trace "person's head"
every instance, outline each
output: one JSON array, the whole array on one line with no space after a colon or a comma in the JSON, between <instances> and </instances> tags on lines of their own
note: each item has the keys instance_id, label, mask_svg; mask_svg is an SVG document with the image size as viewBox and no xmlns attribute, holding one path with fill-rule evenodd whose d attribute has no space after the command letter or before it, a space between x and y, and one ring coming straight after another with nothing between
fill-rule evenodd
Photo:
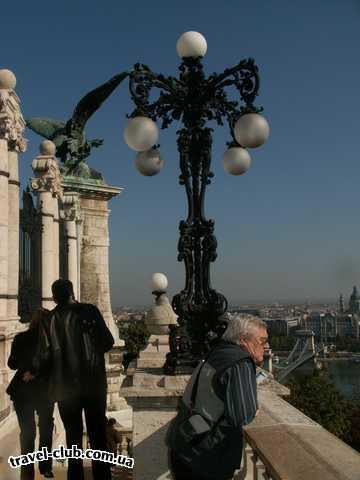
<instances>
[{"instance_id":1,"label":"person's head","mask_svg":"<svg viewBox=\"0 0 360 480\"><path fill-rule=\"evenodd\" d=\"M250 354L256 364L258 365L262 364L265 350L269 348L267 329L266 324L259 318L255 316L246 314L240 314L228 320L228 324L227 328L222 336L222 339L239 345Z\"/></svg>"},{"instance_id":2,"label":"person's head","mask_svg":"<svg viewBox=\"0 0 360 480\"><path fill-rule=\"evenodd\" d=\"M42 320L49 314L49 310L43 308L39 308L33 312L31 316L29 325L29 329L33 329L38 328L39 325Z\"/></svg>"},{"instance_id":3,"label":"person's head","mask_svg":"<svg viewBox=\"0 0 360 480\"><path fill-rule=\"evenodd\" d=\"M73 285L71 281L62 279L57 279L52 285L52 291L54 302L57 304L65 304L70 302L74 300L74 296Z\"/></svg>"}]
</instances>

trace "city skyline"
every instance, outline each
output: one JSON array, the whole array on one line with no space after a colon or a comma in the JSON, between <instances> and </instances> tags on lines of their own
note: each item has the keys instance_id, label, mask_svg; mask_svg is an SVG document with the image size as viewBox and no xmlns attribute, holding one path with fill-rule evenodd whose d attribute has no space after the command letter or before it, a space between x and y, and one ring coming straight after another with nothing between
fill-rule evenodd
<instances>
[{"instance_id":1,"label":"city skyline","mask_svg":"<svg viewBox=\"0 0 360 480\"><path fill-rule=\"evenodd\" d=\"M179 62L175 48L177 38L186 30L199 30L207 40L209 49L203 63L206 74L223 71L243 58L254 57L260 71L261 85L256 105L262 106L271 130L269 142L259 149L251 151L253 162L248 172L240 177L232 177L223 171L222 156L230 137L227 129L214 126L213 170L216 176L207 191L206 216L215 219L215 232L218 242L218 258L212 267L212 285L233 304L259 301L300 301L337 298L341 292L347 301L353 285L360 285L360 254L357 240L360 236L357 193L359 168L358 139L360 99L357 92L360 79L360 68L357 63L360 8L354 0L311 2L307 0L296 6L282 0L270 3L230 1L220 7L213 1L185 2L180 5L151 5L142 1L132 8L109 2L104 6L80 1L74 4L66 0L54 14L42 0L32 4L24 4L18 12L9 3L3 7L0 37L3 47L0 68L10 68L17 76L17 90L25 117L43 116L66 120L83 94L139 61L166 75L176 75ZM104 145L93 153L88 162L90 166L102 172L110 185L124 187L123 194L110 202L110 280L113 308L122 305L151 305L152 299L149 283L153 272L163 272L169 278L169 298L184 287L184 265L177 262L178 223L186 213L185 189L178 185L178 157L175 134L179 124L160 132L160 149L166 165L158 176L151 178L140 177L133 164L135 154L123 142L126 114L133 110L126 84L121 86L88 123L88 138L104 138ZM32 173L30 164L37 154L40 137L26 130L29 146L20 161L20 176L23 189ZM229 91L229 98L237 100L236 91Z\"/></svg>"}]
</instances>

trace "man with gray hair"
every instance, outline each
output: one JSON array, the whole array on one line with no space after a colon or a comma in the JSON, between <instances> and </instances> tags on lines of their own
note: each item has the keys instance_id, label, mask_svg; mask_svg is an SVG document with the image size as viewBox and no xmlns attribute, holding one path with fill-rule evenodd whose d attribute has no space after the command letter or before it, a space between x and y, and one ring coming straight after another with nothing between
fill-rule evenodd
<instances>
[{"instance_id":1,"label":"man with gray hair","mask_svg":"<svg viewBox=\"0 0 360 480\"><path fill-rule=\"evenodd\" d=\"M242 427L252 421L258 409L256 382L256 366L263 363L264 351L269 347L266 325L260 318L250 315L238 315L229 319L227 329L204 361L199 364L194 371L181 400L178 414L172 422L167 433L167 444L169 448L169 458L170 468L175 480L227 480L232 478L235 470L240 467L243 440Z\"/></svg>"}]
</instances>

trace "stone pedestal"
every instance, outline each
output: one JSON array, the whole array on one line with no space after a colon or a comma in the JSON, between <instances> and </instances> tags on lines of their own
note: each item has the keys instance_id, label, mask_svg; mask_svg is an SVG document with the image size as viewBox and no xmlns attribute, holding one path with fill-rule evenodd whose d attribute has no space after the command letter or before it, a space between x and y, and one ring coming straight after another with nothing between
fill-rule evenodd
<instances>
[{"instance_id":1,"label":"stone pedestal","mask_svg":"<svg viewBox=\"0 0 360 480\"><path fill-rule=\"evenodd\" d=\"M133 410L133 436L135 467L135 479L140 480L170 480L171 478L168 468L167 450L165 446L165 437L169 422L173 419L177 412L177 405L190 376L167 376L163 374L162 368L131 368L127 369L127 376L123 383L120 393L126 400Z\"/></svg>"},{"instance_id":2,"label":"stone pedestal","mask_svg":"<svg viewBox=\"0 0 360 480\"><path fill-rule=\"evenodd\" d=\"M176 324L177 315L174 312L171 306L165 291L152 292L155 296L155 304L150 308L145 317L145 323L150 335L147 346L140 354L136 364L138 368L160 368L164 366L166 358L166 355L169 351L169 325L173 325Z\"/></svg>"},{"instance_id":3,"label":"stone pedestal","mask_svg":"<svg viewBox=\"0 0 360 480\"><path fill-rule=\"evenodd\" d=\"M176 325L177 316L174 312L171 306L168 298L165 292L153 292L156 297L155 301L155 305L151 307L147 314L145 318L145 323L150 333L156 335L169 335L169 325Z\"/></svg>"},{"instance_id":4,"label":"stone pedestal","mask_svg":"<svg viewBox=\"0 0 360 480\"><path fill-rule=\"evenodd\" d=\"M97 304L118 346L120 341L118 331L113 318L110 297L109 274L109 235L108 220L110 212L108 208L108 201L115 196L120 194L122 189L88 181L75 177L65 177L62 184L65 192L75 192L79 195L80 207L82 218L82 228L80 262L81 277L80 282L80 302Z\"/></svg>"},{"instance_id":5,"label":"stone pedestal","mask_svg":"<svg viewBox=\"0 0 360 480\"><path fill-rule=\"evenodd\" d=\"M113 318L110 297L109 274L109 233L108 220L110 212L108 208L108 201L122 192L121 188L111 187L100 182L74 177L65 177L62 184L65 192L64 199L75 194L78 196L81 223L76 224L81 227L81 231L70 221L67 226L69 246L68 255L69 273L75 286L75 241L81 242L80 253L77 259L80 264L80 294L78 298L82 302L95 304L101 312L107 325L112 333L115 340L114 348L106 356L106 365L108 384L108 411L114 412L128 408L126 402L119 394L120 387L123 380L122 354L120 348L124 343L119 337L118 329Z\"/></svg>"},{"instance_id":6,"label":"stone pedestal","mask_svg":"<svg viewBox=\"0 0 360 480\"><path fill-rule=\"evenodd\" d=\"M139 357L136 362L136 366L143 369L150 368L161 368L165 365L166 355L169 351L169 340L168 335L156 335L152 334L149 338L148 343L145 349L141 351Z\"/></svg>"}]
</instances>

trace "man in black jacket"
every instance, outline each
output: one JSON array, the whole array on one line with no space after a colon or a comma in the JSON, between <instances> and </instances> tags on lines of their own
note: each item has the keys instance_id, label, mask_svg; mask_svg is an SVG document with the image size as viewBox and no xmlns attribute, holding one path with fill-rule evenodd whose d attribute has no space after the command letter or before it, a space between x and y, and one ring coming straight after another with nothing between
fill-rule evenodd
<instances>
[{"instance_id":1,"label":"man in black jacket","mask_svg":"<svg viewBox=\"0 0 360 480\"><path fill-rule=\"evenodd\" d=\"M107 386L104 354L112 347L114 340L99 310L94 305L78 303L74 298L73 287L71 281L59 279L53 283L52 288L53 297L57 306L51 313L49 324L42 337L38 360L39 366L48 364L50 372L50 396L58 402L59 411L66 431L66 439L68 448L74 445L81 449L83 445L83 429L82 412L84 411L87 429L91 448L106 451L106 402ZM110 464L98 461L92 461L93 480L111 480ZM84 480L82 460L74 459L69 459L67 480Z\"/></svg>"},{"instance_id":2,"label":"man in black jacket","mask_svg":"<svg viewBox=\"0 0 360 480\"><path fill-rule=\"evenodd\" d=\"M183 395L178 414L172 422L167 433L167 444L169 448L170 468L176 480L227 480L233 477L234 472L240 465L243 441L242 427L252 421L258 409L256 382L256 365L262 364L265 349L268 348L268 337L265 323L261 319L248 315L240 315L229 320L227 330L205 360L195 369Z\"/></svg>"}]
</instances>

